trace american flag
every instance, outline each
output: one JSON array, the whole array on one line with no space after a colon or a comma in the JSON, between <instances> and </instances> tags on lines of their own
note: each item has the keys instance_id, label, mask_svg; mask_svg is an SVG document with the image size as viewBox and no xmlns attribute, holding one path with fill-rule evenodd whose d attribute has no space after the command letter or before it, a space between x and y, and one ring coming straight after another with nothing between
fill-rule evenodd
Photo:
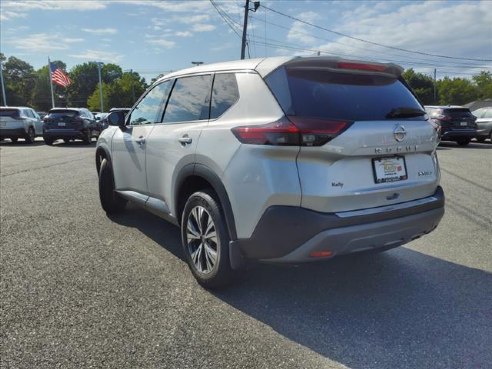
<instances>
[{"instance_id":1,"label":"american flag","mask_svg":"<svg viewBox=\"0 0 492 369\"><path fill-rule=\"evenodd\" d=\"M71 84L71 81L67 74L62 70L55 65L57 64L51 63L50 64L51 78L53 82L57 84L66 88L67 87Z\"/></svg>"}]
</instances>

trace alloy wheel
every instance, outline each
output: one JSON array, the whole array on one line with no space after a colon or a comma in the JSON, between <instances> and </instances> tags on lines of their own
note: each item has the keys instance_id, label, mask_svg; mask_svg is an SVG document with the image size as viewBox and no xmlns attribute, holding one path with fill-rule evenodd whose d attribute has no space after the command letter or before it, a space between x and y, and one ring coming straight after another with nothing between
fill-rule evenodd
<instances>
[{"instance_id":1,"label":"alloy wheel","mask_svg":"<svg viewBox=\"0 0 492 369\"><path fill-rule=\"evenodd\" d=\"M215 224L209 212L203 206L195 206L188 215L186 233L187 247L193 264L197 271L203 274L208 274L212 272L218 261L218 242Z\"/></svg>"}]
</instances>

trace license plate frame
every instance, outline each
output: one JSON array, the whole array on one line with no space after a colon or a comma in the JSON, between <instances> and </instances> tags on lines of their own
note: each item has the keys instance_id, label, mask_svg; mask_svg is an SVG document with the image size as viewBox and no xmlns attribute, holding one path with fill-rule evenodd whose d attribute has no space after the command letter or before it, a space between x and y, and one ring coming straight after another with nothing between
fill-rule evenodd
<instances>
[{"instance_id":1,"label":"license plate frame","mask_svg":"<svg viewBox=\"0 0 492 369\"><path fill-rule=\"evenodd\" d=\"M372 158L372 166L375 184L379 184L403 181L408 179L408 173L406 165L405 156L395 155L395 156Z\"/></svg>"}]
</instances>

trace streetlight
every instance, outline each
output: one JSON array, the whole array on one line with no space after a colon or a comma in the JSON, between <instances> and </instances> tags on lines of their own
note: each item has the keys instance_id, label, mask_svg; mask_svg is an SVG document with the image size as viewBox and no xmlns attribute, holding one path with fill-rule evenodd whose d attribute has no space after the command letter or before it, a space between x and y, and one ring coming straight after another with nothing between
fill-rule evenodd
<instances>
[{"instance_id":1,"label":"streetlight","mask_svg":"<svg viewBox=\"0 0 492 369\"><path fill-rule=\"evenodd\" d=\"M3 64L1 60L0 62L0 77L2 89L3 103L4 106L7 106L6 95L5 90L5 86L3 76Z\"/></svg>"},{"instance_id":2,"label":"streetlight","mask_svg":"<svg viewBox=\"0 0 492 369\"><path fill-rule=\"evenodd\" d=\"M101 113L104 112L103 105L103 98L102 85L101 72L101 68L104 63L100 62L96 62L98 69L99 84L100 96L100 109Z\"/></svg>"},{"instance_id":3,"label":"streetlight","mask_svg":"<svg viewBox=\"0 0 492 369\"><path fill-rule=\"evenodd\" d=\"M196 66L198 66L204 64L204 62L202 61L193 61L190 63Z\"/></svg>"}]
</instances>

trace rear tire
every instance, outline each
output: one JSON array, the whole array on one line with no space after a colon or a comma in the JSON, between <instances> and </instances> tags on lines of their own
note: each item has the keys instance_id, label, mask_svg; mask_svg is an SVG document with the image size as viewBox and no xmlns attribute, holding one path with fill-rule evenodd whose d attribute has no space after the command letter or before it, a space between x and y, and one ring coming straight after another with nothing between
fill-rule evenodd
<instances>
[{"instance_id":1,"label":"rear tire","mask_svg":"<svg viewBox=\"0 0 492 369\"><path fill-rule=\"evenodd\" d=\"M64 143L67 144L70 142L70 139L63 139Z\"/></svg>"},{"instance_id":2,"label":"rear tire","mask_svg":"<svg viewBox=\"0 0 492 369\"><path fill-rule=\"evenodd\" d=\"M226 286L234 282L238 273L232 270L229 255L229 243L230 239L220 204L211 190L206 189L199 192L193 193L188 199L185 205L181 220L181 227L182 245L186 260L192 273L200 285L208 289L212 289Z\"/></svg>"},{"instance_id":3,"label":"rear tire","mask_svg":"<svg viewBox=\"0 0 492 369\"><path fill-rule=\"evenodd\" d=\"M86 136L84 137L83 141L85 144L90 145L92 142L92 133L90 129L87 132Z\"/></svg>"},{"instance_id":4,"label":"rear tire","mask_svg":"<svg viewBox=\"0 0 492 369\"><path fill-rule=\"evenodd\" d=\"M457 139L457 144L460 146L465 146L469 144L470 143L470 139L459 139L458 141Z\"/></svg>"},{"instance_id":5,"label":"rear tire","mask_svg":"<svg viewBox=\"0 0 492 369\"><path fill-rule=\"evenodd\" d=\"M101 163L99 174L99 192L101 205L102 207L108 215L119 213L123 211L127 203L127 200L123 198L118 194L114 191L115 187L114 182L114 178L111 165L105 157Z\"/></svg>"},{"instance_id":6,"label":"rear tire","mask_svg":"<svg viewBox=\"0 0 492 369\"><path fill-rule=\"evenodd\" d=\"M25 137L25 139L26 143L31 144L33 144L35 140L35 132L33 128L29 126L27 134Z\"/></svg>"},{"instance_id":7,"label":"rear tire","mask_svg":"<svg viewBox=\"0 0 492 369\"><path fill-rule=\"evenodd\" d=\"M54 141L53 139L45 137L43 137L44 141L46 145L52 146Z\"/></svg>"},{"instance_id":8,"label":"rear tire","mask_svg":"<svg viewBox=\"0 0 492 369\"><path fill-rule=\"evenodd\" d=\"M17 143L18 142L18 138L12 138L10 139L12 143Z\"/></svg>"}]
</instances>

